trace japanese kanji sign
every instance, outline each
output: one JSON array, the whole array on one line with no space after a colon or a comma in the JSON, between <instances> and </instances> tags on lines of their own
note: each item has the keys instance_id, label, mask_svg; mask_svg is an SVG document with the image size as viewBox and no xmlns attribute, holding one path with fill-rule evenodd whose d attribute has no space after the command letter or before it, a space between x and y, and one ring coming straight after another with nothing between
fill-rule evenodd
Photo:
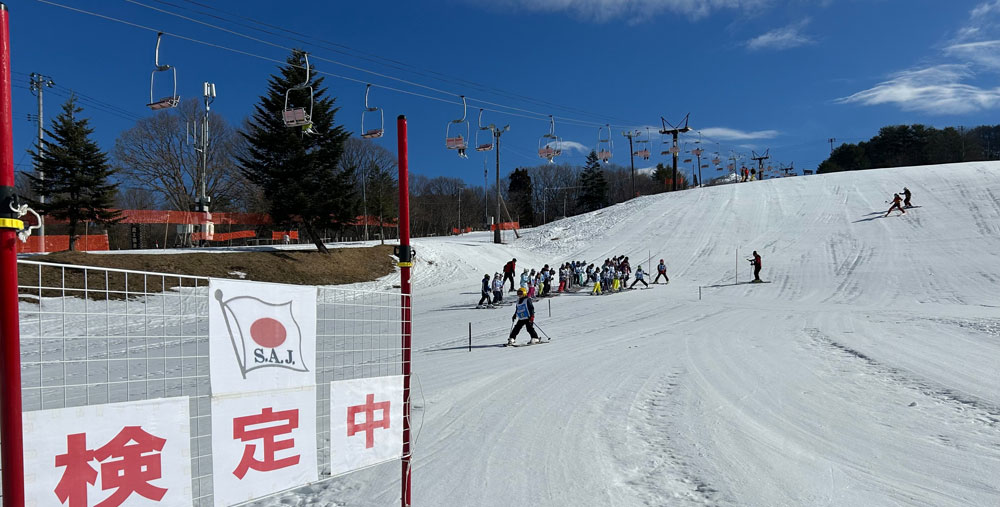
<instances>
[{"instance_id":1,"label":"japanese kanji sign","mask_svg":"<svg viewBox=\"0 0 1000 507\"><path fill-rule=\"evenodd\" d=\"M189 399L185 397L26 412L23 415L25 449L24 456L26 505L39 506L84 507L90 506L109 507L140 505L192 506L189 416Z\"/></svg>"},{"instance_id":2,"label":"japanese kanji sign","mask_svg":"<svg viewBox=\"0 0 1000 507\"><path fill-rule=\"evenodd\" d=\"M212 397L212 445L215 506L223 506L243 502L317 480L316 401L315 387Z\"/></svg>"},{"instance_id":3,"label":"japanese kanji sign","mask_svg":"<svg viewBox=\"0 0 1000 507\"><path fill-rule=\"evenodd\" d=\"M334 476L377 463L400 458L402 453L403 376L389 376L332 382L331 387L331 472Z\"/></svg>"},{"instance_id":4,"label":"japanese kanji sign","mask_svg":"<svg viewBox=\"0 0 1000 507\"><path fill-rule=\"evenodd\" d=\"M315 385L315 369L317 288L310 287L211 279L210 284L209 320L211 384L213 395L240 393Z\"/></svg>"}]
</instances>

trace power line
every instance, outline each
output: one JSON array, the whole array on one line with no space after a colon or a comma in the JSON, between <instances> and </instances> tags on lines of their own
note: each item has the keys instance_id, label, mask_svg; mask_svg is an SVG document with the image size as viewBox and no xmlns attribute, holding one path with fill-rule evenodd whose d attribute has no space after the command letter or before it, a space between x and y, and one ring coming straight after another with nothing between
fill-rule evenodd
<instances>
[{"instance_id":1,"label":"power line","mask_svg":"<svg viewBox=\"0 0 1000 507\"><path fill-rule=\"evenodd\" d=\"M232 19L188 8L163 0L151 0L158 3L185 10L278 37L284 37L305 44L317 45L337 53L426 77L462 86L475 88L485 92L573 112L599 118L605 123L608 119L629 124L628 120L597 114L577 108L562 105L510 92L462 78L449 75L389 58L358 50L344 44L330 41L268 23L236 13L229 12L197 1L187 0L182 1L234 17L246 20L259 25L290 34L297 37L283 36L272 31L234 21ZM455 93L447 92L450 96ZM140 5L138 2L130 2Z\"/></svg>"},{"instance_id":2,"label":"power line","mask_svg":"<svg viewBox=\"0 0 1000 507\"><path fill-rule=\"evenodd\" d=\"M257 54L252 52L198 39L191 37L158 29L123 19L58 3L51 0L37 0L38 2L102 19L153 32L162 33L183 40L283 65L290 65L285 61ZM387 90L455 105L462 105L454 99L446 99L399 88L375 83L326 71L313 70L315 73L362 84L367 84ZM475 98L476 102L528 114L520 114L510 111L486 107L481 108L496 113L536 120L548 120L548 114ZM372 73L381 76L455 97L460 95L454 93L401 79L323 58L317 57L318 59ZM219 29L289 51L295 49L286 47L233 31L219 26ZM568 117L556 117L567 123L588 126L599 126L599 123ZM190 20L197 23L215 26L196 20ZM133 0L126 0L136 4L141 5ZM292 66L302 68L301 64ZM619 124L614 127L622 128Z\"/></svg>"},{"instance_id":3,"label":"power line","mask_svg":"<svg viewBox=\"0 0 1000 507\"><path fill-rule=\"evenodd\" d=\"M126 2L214 29L263 44L288 51L294 51L295 49L217 25L145 4L136 0L123 0ZM313 54L314 59L326 62L353 70L370 74L379 77L450 96L457 96L461 94L408 80L323 57ZM490 101L484 99L466 96L467 100L504 108L524 113L548 116L544 113ZM585 125L598 126L601 124L572 118L556 116L560 120L568 122L578 122Z\"/></svg>"},{"instance_id":4,"label":"power line","mask_svg":"<svg viewBox=\"0 0 1000 507\"><path fill-rule=\"evenodd\" d=\"M282 65L290 65L286 61L262 55L245 50L161 30L123 19L62 4L49 0L36 0L41 3L151 32L160 32L178 39ZM325 71L314 70L315 73L361 84L368 84L386 90L457 106L463 104L454 99L458 94L406 80L317 56L317 59L344 66L430 90L437 93L446 94L450 98L444 98L401 88L369 82L369 81ZM505 110L488 107L480 107L486 111L534 120L544 121L550 119L548 114L475 98L469 100L509 110ZM185 16L177 15L182 18L275 47L290 51L294 49L197 20ZM603 124L575 118L558 116L561 122L578 126L599 127ZM161 12L166 11L132 0L125 1ZM614 128L631 128L616 124ZM294 67L301 68L304 66L291 64ZM705 137L710 143L714 139ZM600 116L592 113L586 113L592 116Z\"/></svg>"}]
</instances>

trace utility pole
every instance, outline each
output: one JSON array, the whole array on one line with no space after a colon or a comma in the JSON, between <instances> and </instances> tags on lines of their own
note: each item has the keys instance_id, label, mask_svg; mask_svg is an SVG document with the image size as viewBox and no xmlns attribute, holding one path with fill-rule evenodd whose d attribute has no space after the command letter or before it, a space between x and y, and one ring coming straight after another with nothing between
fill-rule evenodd
<instances>
[{"instance_id":1,"label":"utility pole","mask_svg":"<svg viewBox=\"0 0 1000 507\"><path fill-rule=\"evenodd\" d=\"M622 135L628 138L629 142L630 163L631 169L631 192L630 199L636 196L635 183L634 154L633 149L633 137L640 135L640 133L637 129L636 131L623 131Z\"/></svg>"},{"instance_id":2,"label":"utility pole","mask_svg":"<svg viewBox=\"0 0 1000 507\"><path fill-rule=\"evenodd\" d=\"M202 242L208 242L207 234L211 228L210 199L207 195L207 160L209 137L209 124L210 106L214 101L216 94L214 83L205 82L203 86L204 114L200 124L194 126L194 149L201 155L199 176L196 190L198 194L195 200L195 212L204 213L204 225L197 225L198 232L205 233Z\"/></svg>"},{"instance_id":3,"label":"utility pole","mask_svg":"<svg viewBox=\"0 0 1000 507\"><path fill-rule=\"evenodd\" d=\"M832 155L834 148L834 144L836 141L836 139L831 137L831 138L828 139L829 144L830 142L830 147L831 155Z\"/></svg>"},{"instance_id":4,"label":"utility pole","mask_svg":"<svg viewBox=\"0 0 1000 507\"><path fill-rule=\"evenodd\" d=\"M56 83L49 77L34 72L30 74L30 89L37 97L37 133L39 156L41 153L43 142L44 131L43 124L43 90L47 87L54 87ZM45 239L44 216L40 214L40 220L38 232L40 247L40 252L45 252ZM36 175L38 179L44 181L44 173L36 161ZM44 204L45 200L44 196L38 196L40 204Z\"/></svg>"},{"instance_id":5,"label":"utility pole","mask_svg":"<svg viewBox=\"0 0 1000 507\"><path fill-rule=\"evenodd\" d=\"M671 125L665 118L661 117L662 127L659 134L666 135L672 135L672 147L669 149L672 154L672 190L677 191L677 174L679 149L678 144L679 133L688 133L693 129L688 126L690 113L683 118L683 127Z\"/></svg>"},{"instance_id":6,"label":"utility pole","mask_svg":"<svg viewBox=\"0 0 1000 507\"><path fill-rule=\"evenodd\" d=\"M489 226L489 218L488 211L489 213L488 200L488 177L487 160L484 155L484 214L485 212L484 221L484 226Z\"/></svg>"},{"instance_id":7,"label":"utility pole","mask_svg":"<svg viewBox=\"0 0 1000 507\"><path fill-rule=\"evenodd\" d=\"M697 164L698 168L698 185L699 187L703 186L703 179L701 169L701 162L700 158L704 151L700 146L691 151L696 157ZM700 140L695 143L700 143Z\"/></svg>"},{"instance_id":8,"label":"utility pole","mask_svg":"<svg viewBox=\"0 0 1000 507\"><path fill-rule=\"evenodd\" d=\"M494 233L494 243L498 244L502 243L500 226L501 220L501 200L500 177L500 139L502 134L511 130L508 124L501 128L493 127L492 132L495 140L496 160L496 184L497 190L496 221L496 225Z\"/></svg>"},{"instance_id":9,"label":"utility pole","mask_svg":"<svg viewBox=\"0 0 1000 507\"><path fill-rule=\"evenodd\" d=\"M757 155L755 151L752 151L752 155L751 160L758 161L758 167L757 171L759 180L763 180L763 170L764 166L763 164L764 160L770 159L769 153L769 149L762 155Z\"/></svg>"}]
</instances>

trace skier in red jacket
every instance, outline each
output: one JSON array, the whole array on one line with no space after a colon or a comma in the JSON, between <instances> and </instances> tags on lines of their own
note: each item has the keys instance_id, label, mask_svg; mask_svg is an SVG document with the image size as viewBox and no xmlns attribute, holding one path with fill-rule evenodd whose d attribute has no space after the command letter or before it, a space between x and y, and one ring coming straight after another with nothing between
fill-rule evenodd
<instances>
[{"instance_id":1,"label":"skier in red jacket","mask_svg":"<svg viewBox=\"0 0 1000 507\"><path fill-rule=\"evenodd\" d=\"M508 279L510 280L511 286L509 292L515 291L515 282L514 277L516 266L516 257L507 263L506 263L503 269L503 285L505 285Z\"/></svg>"}]
</instances>

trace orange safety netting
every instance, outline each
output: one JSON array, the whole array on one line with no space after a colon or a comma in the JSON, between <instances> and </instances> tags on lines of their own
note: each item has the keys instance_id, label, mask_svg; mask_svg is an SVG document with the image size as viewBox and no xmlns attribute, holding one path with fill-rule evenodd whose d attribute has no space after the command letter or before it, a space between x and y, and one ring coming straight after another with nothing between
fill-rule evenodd
<instances>
[{"instance_id":1,"label":"orange safety netting","mask_svg":"<svg viewBox=\"0 0 1000 507\"><path fill-rule=\"evenodd\" d=\"M272 240L283 240L285 234L289 234L289 239L295 240L299 240L299 235L298 231L272 231Z\"/></svg>"},{"instance_id":2,"label":"orange safety netting","mask_svg":"<svg viewBox=\"0 0 1000 507\"><path fill-rule=\"evenodd\" d=\"M211 238L208 238L209 241L227 241L235 239L252 238L256 237L256 232L252 230L247 230L245 231L239 231L223 233L214 233ZM206 234L202 232L192 233L191 237L193 241L200 241L205 239Z\"/></svg>"},{"instance_id":3,"label":"orange safety netting","mask_svg":"<svg viewBox=\"0 0 1000 507\"><path fill-rule=\"evenodd\" d=\"M457 228L452 228L452 234L458 235L459 234L467 233L472 232L473 229L471 227L467 227L460 230Z\"/></svg>"},{"instance_id":4,"label":"orange safety netting","mask_svg":"<svg viewBox=\"0 0 1000 507\"><path fill-rule=\"evenodd\" d=\"M500 230L510 230L519 229L519 222L502 222L498 224L491 224L490 230L494 232L499 224Z\"/></svg>"},{"instance_id":5,"label":"orange safety netting","mask_svg":"<svg viewBox=\"0 0 1000 507\"><path fill-rule=\"evenodd\" d=\"M24 253L51 252L64 251L69 249L69 235L47 235L44 239L45 248L42 250L42 238L39 236L30 236L26 242L17 241L18 253ZM82 235L78 236L75 244L75 249L79 251L105 251L109 250L109 242L106 234L98 235Z\"/></svg>"}]
</instances>

